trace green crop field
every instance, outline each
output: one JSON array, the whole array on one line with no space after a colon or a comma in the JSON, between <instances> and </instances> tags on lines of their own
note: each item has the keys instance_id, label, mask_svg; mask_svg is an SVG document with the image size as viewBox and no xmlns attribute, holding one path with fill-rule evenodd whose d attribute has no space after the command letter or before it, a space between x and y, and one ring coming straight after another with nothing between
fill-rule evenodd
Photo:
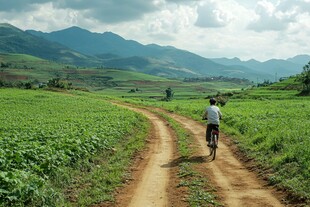
<instances>
[{"instance_id":1,"label":"green crop field","mask_svg":"<svg viewBox=\"0 0 310 207\"><path fill-rule=\"evenodd\" d=\"M274 84L268 86L257 88L253 88L250 90L245 91L241 94L240 98L260 99L296 99L296 96L302 88L302 84L299 82L295 80L297 79L293 77L283 81L274 83Z\"/></svg>"},{"instance_id":2,"label":"green crop field","mask_svg":"<svg viewBox=\"0 0 310 207\"><path fill-rule=\"evenodd\" d=\"M111 153L120 145L128 145L129 141L128 137L136 134L139 130L143 131L145 120L139 115L126 109L121 109L95 97L78 96L41 91L9 89L0 89L0 190L0 206L22 206L26 205L47 206L53 206L61 200L63 191L71 182L69 178L55 183L56 178L66 177L66 169L69 168L68 178L74 169L80 165L85 159L88 164L97 154L104 153L118 169L123 168L127 165L124 161L130 159L130 154L119 155ZM113 180L120 179L115 176L118 172L108 165L108 159L103 166L101 180L106 176L111 176L110 181L112 186ZM132 148L128 146L118 152L134 151L139 145L137 140L131 139L136 142ZM107 196L104 189L100 189L100 196ZM97 197L92 194L94 203ZM94 162L94 166L100 166L99 164ZM111 171L112 175L109 174L108 167ZM112 159L113 155L118 157ZM91 191L84 187L86 191Z\"/></svg>"},{"instance_id":3,"label":"green crop field","mask_svg":"<svg viewBox=\"0 0 310 207\"><path fill-rule=\"evenodd\" d=\"M277 184L289 189L293 192L309 199L310 195L310 127L310 99L293 100L245 101L235 101L224 107L222 111L225 115L225 123L228 127L232 128L240 133L239 139L243 147L250 151L253 156L267 167L272 167L273 173L268 177L271 183Z\"/></svg>"}]
</instances>

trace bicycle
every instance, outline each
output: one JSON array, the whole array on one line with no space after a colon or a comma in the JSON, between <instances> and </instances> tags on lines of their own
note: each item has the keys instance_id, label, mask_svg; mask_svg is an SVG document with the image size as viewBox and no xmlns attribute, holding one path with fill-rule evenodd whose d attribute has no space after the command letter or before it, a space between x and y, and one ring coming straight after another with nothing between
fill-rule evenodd
<instances>
[{"instance_id":1,"label":"bicycle","mask_svg":"<svg viewBox=\"0 0 310 207\"><path fill-rule=\"evenodd\" d=\"M215 160L217 147L218 147L218 142L219 132L218 130L214 130L213 128L211 136L211 141L209 147L210 154L208 155L212 157L212 160Z\"/></svg>"}]
</instances>

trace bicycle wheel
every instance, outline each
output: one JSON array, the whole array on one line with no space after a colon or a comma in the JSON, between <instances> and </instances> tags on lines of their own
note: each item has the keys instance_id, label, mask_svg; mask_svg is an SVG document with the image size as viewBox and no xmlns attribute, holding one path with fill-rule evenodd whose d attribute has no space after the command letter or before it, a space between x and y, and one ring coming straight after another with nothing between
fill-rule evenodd
<instances>
[{"instance_id":1,"label":"bicycle wheel","mask_svg":"<svg viewBox=\"0 0 310 207\"><path fill-rule=\"evenodd\" d=\"M216 155L217 143L217 135L215 134L213 135L212 136L212 145L211 145L213 157L212 156L212 160L215 160Z\"/></svg>"},{"instance_id":2,"label":"bicycle wheel","mask_svg":"<svg viewBox=\"0 0 310 207\"><path fill-rule=\"evenodd\" d=\"M212 156L214 151L213 145L210 145L209 148L209 152L210 152L209 156Z\"/></svg>"}]
</instances>

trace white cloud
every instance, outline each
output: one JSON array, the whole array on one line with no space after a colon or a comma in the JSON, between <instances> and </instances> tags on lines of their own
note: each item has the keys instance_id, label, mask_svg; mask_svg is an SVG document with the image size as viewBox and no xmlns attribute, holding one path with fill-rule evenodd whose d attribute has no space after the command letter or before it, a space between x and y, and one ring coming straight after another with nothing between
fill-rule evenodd
<instances>
[{"instance_id":1,"label":"white cloud","mask_svg":"<svg viewBox=\"0 0 310 207\"><path fill-rule=\"evenodd\" d=\"M66 0L0 0L0 20L10 23L22 29L33 29L48 32L63 29L75 25L96 32L102 33L106 31L111 31L120 35L127 39L132 39L145 44L155 43L162 45L169 45L188 50L206 57L238 57L242 59L248 59L253 58L261 60L290 57L302 53L310 54L310 49L307 44L310 40L310 29L309 25L310 19L310 0L220 0L125 0L96 0L88 1Z\"/></svg>"},{"instance_id":2,"label":"white cloud","mask_svg":"<svg viewBox=\"0 0 310 207\"><path fill-rule=\"evenodd\" d=\"M70 9L78 11L83 13L86 18L95 18L101 22L109 23L113 23L122 22L130 20L135 20L141 18L145 14L158 10L159 8L157 4L160 0L149 1L141 0L112 0L114 1L108 0L76 1L77 0L57 0L53 1L49 0L0 0L0 11L4 11L6 12L10 11L21 12L32 10L34 10L37 5L42 5L46 3L53 3L54 8L63 9Z\"/></svg>"},{"instance_id":3,"label":"white cloud","mask_svg":"<svg viewBox=\"0 0 310 207\"><path fill-rule=\"evenodd\" d=\"M87 19L83 18L82 14L75 10L69 9L57 9L53 7L52 3L47 3L43 4L33 5L35 10L31 11L27 11L15 13L9 13L13 16L6 19L8 12L2 16L5 21L9 22L15 26L25 30L28 29L36 29L40 28L40 30L45 31L51 31L64 28L69 27L73 25L87 25L83 22L87 21ZM15 18L18 14L19 18Z\"/></svg>"},{"instance_id":4,"label":"white cloud","mask_svg":"<svg viewBox=\"0 0 310 207\"><path fill-rule=\"evenodd\" d=\"M171 33L175 34L187 28L192 24L196 17L195 11L191 8L186 6L180 6L173 10L167 9L157 13L156 15L152 15L151 17L147 18L148 26L148 32L153 33L151 34L158 33Z\"/></svg>"},{"instance_id":5,"label":"white cloud","mask_svg":"<svg viewBox=\"0 0 310 207\"><path fill-rule=\"evenodd\" d=\"M310 6L310 2L307 0L302 0L292 1L286 0L280 1L276 4L266 0L258 2L255 9L256 15L256 19L249 23L248 28L249 29L259 32L275 30L273 31L280 31L288 29L290 25L297 22L297 17L304 13L309 13Z\"/></svg>"},{"instance_id":6,"label":"white cloud","mask_svg":"<svg viewBox=\"0 0 310 207\"><path fill-rule=\"evenodd\" d=\"M227 25L232 19L231 14L229 14L229 12L222 10L216 2L211 0L212 1L204 1L203 4L199 5L197 9L198 17L197 21L196 21L195 25L201 27L222 27Z\"/></svg>"}]
</instances>

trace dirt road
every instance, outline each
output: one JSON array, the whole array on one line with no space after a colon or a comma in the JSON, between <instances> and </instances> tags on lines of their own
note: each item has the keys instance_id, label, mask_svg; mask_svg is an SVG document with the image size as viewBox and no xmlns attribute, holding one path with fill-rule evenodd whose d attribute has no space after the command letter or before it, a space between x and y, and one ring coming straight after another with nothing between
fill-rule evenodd
<instances>
[{"instance_id":1,"label":"dirt road","mask_svg":"<svg viewBox=\"0 0 310 207\"><path fill-rule=\"evenodd\" d=\"M164 164L168 163L172 158L172 136L169 130L164 121L160 119L155 115L146 111L141 112L148 117L152 123L154 128L155 134L153 135L153 139L159 139L153 145L151 149L152 153L144 170L144 172L140 178L137 187L131 200L128 206L131 207L158 206L167 206L168 202L168 199L166 190L169 179L169 169L160 167Z\"/></svg>"},{"instance_id":2,"label":"dirt road","mask_svg":"<svg viewBox=\"0 0 310 207\"><path fill-rule=\"evenodd\" d=\"M117 197L116 206L141 207L159 207L170 206L169 200L171 195L168 190L171 186L172 179L171 178L171 169L168 165L175 156L173 152L176 150L174 144L176 138L167 121L159 117L159 116L144 109L139 109L126 106L122 106L143 114L149 119L152 125L152 130L148 139L148 145L147 149L140 158L140 161L135 164L133 171L133 177L131 182L123 189L119 192ZM180 203L180 200L174 203ZM178 193L178 191L174 191L174 193Z\"/></svg>"},{"instance_id":3,"label":"dirt road","mask_svg":"<svg viewBox=\"0 0 310 207\"><path fill-rule=\"evenodd\" d=\"M169 197L169 191L171 191L171 173L172 168L164 167L168 163L175 158L173 154L174 144L174 135L167 123L156 115L148 110L129 107L129 108L145 115L151 122L153 127L149 143L149 149L143 157L141 162L137 163L133 172L133 180L122 190L118 193L116 206L145 207L150 207L154 206L159 207L169 206L176 201L171 202L169 199L176 199ZM274 195L275 191L271 189L258 179L255 173L248 170L242 164L233 154L229 148L220 140L216 161L211 162L207 160L199 164L208 172L208 177L213 184L224 206L235 207L257 207L277 207L284 206ZM167 114L177 121L185 128L194 134L195 139L199 144L199 150L198 154L203 157L207 157L208 148L204 139L205 135L205 127L199 123L187 118L173 114ZM226 139L223 135L220 139ZM176 188L172 190L178 193ZM173 206L181 206L181 204Z\"/></svg>"}]
</instances>

